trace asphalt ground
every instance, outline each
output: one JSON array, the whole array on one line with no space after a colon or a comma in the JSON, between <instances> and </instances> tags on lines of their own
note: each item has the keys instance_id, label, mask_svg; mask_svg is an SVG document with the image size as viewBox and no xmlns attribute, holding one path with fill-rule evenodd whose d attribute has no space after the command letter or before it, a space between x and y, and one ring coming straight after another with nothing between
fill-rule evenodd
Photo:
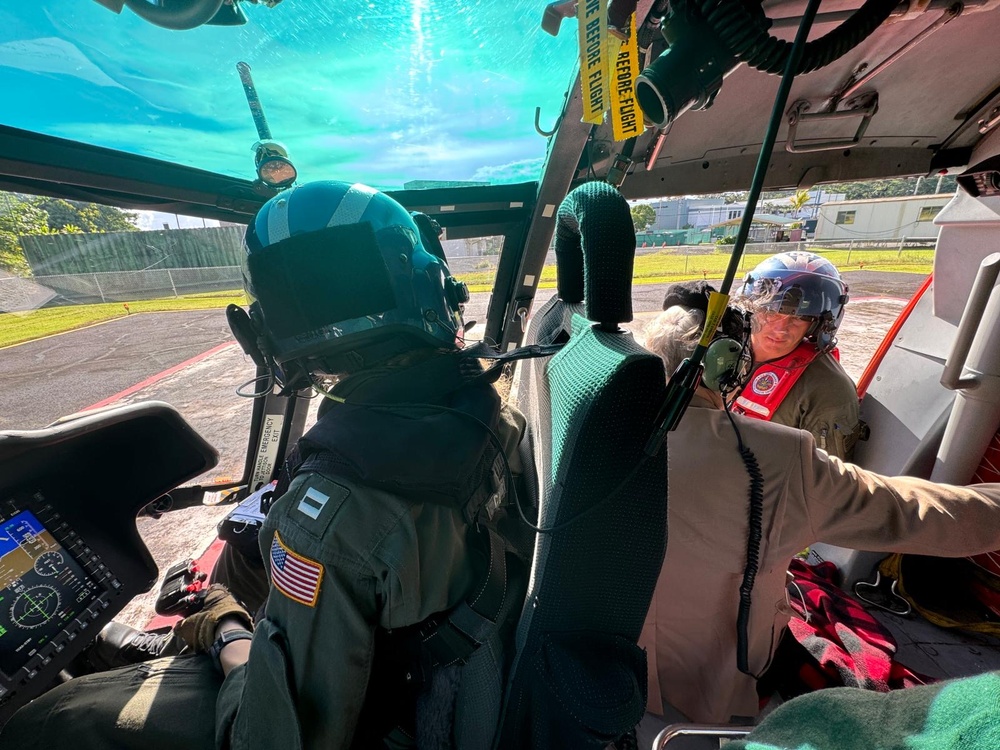
<instances>
[{"instance_id":1,"label":"asphalt ground","mask_svg":"<svg viewBox=\"0 0 1000 750\"><path fill-rule=\"evenodd\" d=\"M198 311L137 314L6 348L0 350L0 429L38 429L59 418L90 406L232 339L223 309Z\"/></svg>"},{"instance_id":2,"label":"asphalt ground","mask_svg":"<svg viewBox=\"0 0 1000 750\"><path fill-rule=\"evenodd\" d=\"M843 279L848 286L851 299L866 299L872 297L893 297L908 300L926 278L925 274L867 271L850 271L843 274ZM660 311L667 283L656 284L638 284L633 286L632 292L634 313ZM488 294L474 295L467 308L467 319L484 321L489 298ZM555 294L556 289L538 289L532 309L537 309ZM718 290L721 286L721 279L708 279ZM740 279L731 288L731 293L738 291Z\"/></svg>"},{"instance_id":3,"label":"asphalt ground","mask_svg":"<svg viewBox=\"0 0 1000 750\"><path fill-rule=\"evenodd\" d=\"M0 350L0 429L38 429L64 416L111 398L232 340L223 310L196 311L137 314ZM909 298L923 280L923 275L859 271L845 274L854 303L849 304L841 340L850 347L847 333L851 319L872 303L871 297ZM205 386L223 386L217 398L230 398L236 387L253 373L242 359L238 366L199 367ZM632 289L636 320L629 326L637 331L660 307L667 284L637 285ZM156 388L156 396L185 402L198 398L198 379L180 391ZM483 321L490 295L476 293L467 308L466 319ZM545 288L537 293L534 308L538 308L556 292ZM143 387L135 395L149 399L155 391ZM894 317L890 303L885 310Z\"/></svg>"}]
</instances>

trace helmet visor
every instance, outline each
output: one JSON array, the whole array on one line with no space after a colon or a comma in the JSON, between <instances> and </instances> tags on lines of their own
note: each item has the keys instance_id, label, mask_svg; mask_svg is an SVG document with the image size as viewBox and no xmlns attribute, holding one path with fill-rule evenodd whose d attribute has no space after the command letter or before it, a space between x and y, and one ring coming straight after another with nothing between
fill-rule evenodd
<instances>
[{"instance_id":1,"label":"helmet visor","mask_svg":"<svg viewBox=\"0 0 1000 750\"><path fill-rule=\"evenodd\" d=\"M832 313L842 308L845 289L841 283L831 278L812 273L796 271L770 271L768 277L752 279L743 292L752 296L754 308L797 317L818 317L825 313Z\"/></svg>"},{"instance_id":2,"label":"helmet visor","mask_svg":"<svg viewBox=\"0 0 1000 750\"><path fill-rule=\"evenodd\" d=\"M338 323L383 313L397 307L389 274L370 223L331 226L319 231L293 236L251 254L247 260L254 295L259 304L271 335L278 340ZM331 262L331 248L337 248L336 263Z\"/></svg>"}]
</instances>

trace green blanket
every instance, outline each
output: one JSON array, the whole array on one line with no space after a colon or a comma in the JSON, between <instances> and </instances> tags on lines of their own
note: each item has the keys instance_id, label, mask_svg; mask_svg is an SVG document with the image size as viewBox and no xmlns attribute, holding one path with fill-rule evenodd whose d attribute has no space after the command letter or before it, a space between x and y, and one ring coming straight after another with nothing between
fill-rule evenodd
<instances>
[{"instance_id":1,"label":"green blanket","mask_svg":"<svg viewBox=\"0 0 1000 750\"><path fill-rule=\"evenodd\" d=\"M973 677L886 693L877 693L851 688L827 689L799 697L779 707L745 738L723 745L726 750L1000 750L1000 671Z\"/></svg>"}]
</instances>

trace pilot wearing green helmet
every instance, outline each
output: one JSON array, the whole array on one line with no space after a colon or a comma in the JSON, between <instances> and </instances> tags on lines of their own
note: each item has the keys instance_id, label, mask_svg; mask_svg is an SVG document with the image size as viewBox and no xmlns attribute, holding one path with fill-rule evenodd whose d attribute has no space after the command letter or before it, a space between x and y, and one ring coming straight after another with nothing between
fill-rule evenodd
<instances>
[{"instance_id":1,"label":"pilot wearing green helmet","mask_svg":"<svg viewBox=\"0 0 1000 750\"><path fill-rule=\"evenodd\" d=\"M4 747L45 748L60 745L73 725L75 747L170 748L258 747L443 746L490 748L501 707L473 699L485 689L500 692L504 675L503 645L517 620L526 584L523 560L531 555L499 535L513 478L508 465L524 430L523 417L503 404L492 383L502 370L479 365L484 349L464 346L462 310L469 293L452 275L429 218L411 214L389 196L363 185L325 180L282 191L262 207L246 231L244 276L250 311L228 311L239 342L271 372L272 386L292 391L313 387L332 405L299 442L286 477L287 491L272 504L258 538L269 587L266 605L255 622L221 584L210 588L204 608L175 626L187 653L78 678L61 685L17 712L0 735Z\"/></svg>"}]
</instances>

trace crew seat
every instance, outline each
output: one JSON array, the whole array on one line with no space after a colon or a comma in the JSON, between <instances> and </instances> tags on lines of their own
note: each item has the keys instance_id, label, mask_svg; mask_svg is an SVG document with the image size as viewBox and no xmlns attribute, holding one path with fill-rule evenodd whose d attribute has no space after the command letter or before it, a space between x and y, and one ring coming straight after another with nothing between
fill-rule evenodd
<instances>
[{"instance_id":1,"label":"crew seat","mask_svg":"<svg viewBox=\"0 0 1000 750\"><path fill-rule=\"evenodd\" d=\"M562 324L576 288L584 291L586 317L571 317L568 344L547 363L536 367L535 406L528 419L541 459L536 466L540 488L539 527L528 593L517 631L515 659L508 680L499 744L500 748L600 748L632 733L646 706L646 658L636 645L662 563L666 541L666 461L664 453L648 458L643 451L666 390L662 361L641 347L619 324L632 320L631 283L635 245L634 230L627 203L611 185L592 181L571 192L559 208L558 225L561 302L554 303L542 319L549 333Z\"/></svg>"},{"instance_id":2,"label":"crew seat","mask_svg":"<svg viewBox=\"0 0 1000 750\"><path fill-rule=\"evenodd\" d=\"M569 340L573 315L586 315L584 301L584 270L579 227L573 228L574 220L568 215L565 221L557 221L555 245L557 280L557 293L544 304L532 317L525 335L525 345L543 345L565 343ZM518 368L514 390L517 408L526 416L527 426L525 438L519 445L520 457L524 466L524 484L529 496L525 504L537 509L541 491L538 482L538 477L549 474L551 467L551 442L541 437L549 435L551 430L550 409L550 391L545 375L548 358L531 358L523 361Z\"/></svg>"}]
</instances>

